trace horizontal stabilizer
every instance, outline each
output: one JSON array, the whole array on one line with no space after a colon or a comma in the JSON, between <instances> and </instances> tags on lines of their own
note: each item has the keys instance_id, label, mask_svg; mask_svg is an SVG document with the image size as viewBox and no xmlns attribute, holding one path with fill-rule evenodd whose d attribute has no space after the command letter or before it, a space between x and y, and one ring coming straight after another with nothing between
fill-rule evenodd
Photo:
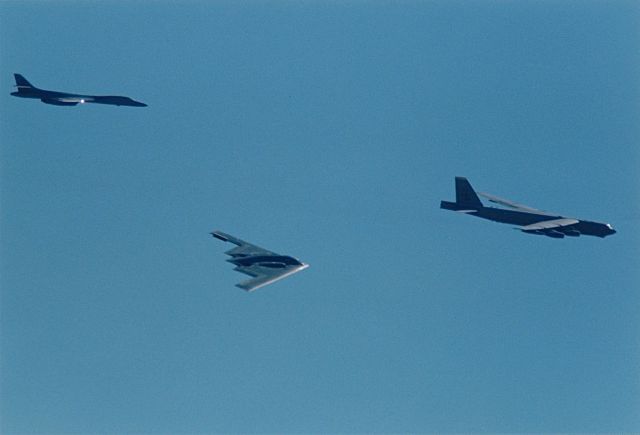
<instances>
[{"instance_id":1,"label":"horizontal stabilizer","mask_svg":"<svg viewBox=\"0 0 640 435\"><path fill-rule=\"evenodd\" d=\"M465 204L459 205L458 203L454 202L445 201L441 201L441 203L440 208L448 210L456 211L462 213L473 213L478 211L478 209L476 208L468 208L470 207L463 205Z\"/></svg>"}]
</instances>

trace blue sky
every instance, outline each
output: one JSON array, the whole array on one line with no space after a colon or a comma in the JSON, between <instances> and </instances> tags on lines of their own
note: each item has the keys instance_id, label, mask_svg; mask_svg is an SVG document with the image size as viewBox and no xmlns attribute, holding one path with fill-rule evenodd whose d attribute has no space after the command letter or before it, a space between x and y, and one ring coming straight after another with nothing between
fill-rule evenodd
<instances>
[{"instance_id":1,"label":"blue sky","mask_svg":"<svg viewBox=\"0 0 640 435\"><path fill-rule=\"evenodd\" d=\"M640 162L640 7L637 2L557 1L305 2L273 1L225 2L0 2L0 193L1 361L0 428L3 433L423 432L640 432L640 293L639 168ZM440 199L454 199L453 177L466 175L477 189L566 215L609 222L619 231L614 237L555 240L525 235L507 226L439 210ZM248 295L233 285L244 278L224 262L226 245L207 234L216 228L311 264L309 270ZM100 106L58 107L11 97L14 72L23 73L35 86L68 92L126 95L150 105L146 108Z\"/></svg>"}]
</instances>

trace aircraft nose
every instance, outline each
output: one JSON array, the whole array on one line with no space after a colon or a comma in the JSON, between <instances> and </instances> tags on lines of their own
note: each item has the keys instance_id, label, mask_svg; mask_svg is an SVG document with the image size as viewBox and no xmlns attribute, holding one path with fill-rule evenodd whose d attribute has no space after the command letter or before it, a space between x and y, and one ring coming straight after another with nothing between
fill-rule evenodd
<instances>
[{"instance_id":1,"label":"aircraft nose","mask_svg":"<svg viewBox=\"0 0 640 435\"><path fill-rule=\"evenodd\" d=\"M128 102L125 104L127 105L135 107L147 107L148 105L144 103L132 99L128 99Z\"/></svg>"}]
</instances>

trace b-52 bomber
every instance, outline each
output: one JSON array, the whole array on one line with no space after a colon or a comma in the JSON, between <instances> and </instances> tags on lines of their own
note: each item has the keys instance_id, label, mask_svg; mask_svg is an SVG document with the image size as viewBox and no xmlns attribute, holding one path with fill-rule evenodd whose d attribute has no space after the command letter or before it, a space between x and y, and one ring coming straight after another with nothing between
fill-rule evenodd
<instances>
[{"instance_id":1,"label":"b-52 bomber","mask_svg":"<svg viewBox=\"0 0 640 435\"><path fill-rule=\"evenodd\" d=\"M20 74L14 74L16 83L17 91L10 94L14 97L40 99L43 103L48 104L62 106L75 106L79 104L90 103L104 104L122 106L146 107L147 104L136 101L128 97L122 96L108 96L86 95L52 91L37 88L34 86Z\"/></svg>"},{"instance_id":2,"label":"b-52 bomber","mask_svg":"<svg viewBox=\"0 0 640 435\"><path fill-rule=\"evenodd\" d=\"M603 238L616 233L612 226L608 224L573 218L566 217L542 211L485 193L480 192L476 193L467 179L463 177L455 177L456 202L441 201L441 208L459 212L502 223L517 225L521 231L529 234L542 235L553 238L576 237L583 235L589 235ZM483 206L477 194L486 198L490 201L510 208L510 210L501 208Z\"/></svg>"},{"instance_id":3,"label":"b-52 bomber","mask_svg":"<svg viewBox=\"0 0 640 435\"><path fill-rule=\"evenodd\" d=\"M309 266L290 256L277 254L229 235L220 231L210 232L214 237L223 241L232 243L238 246L225 252L228 255L232 257L226 260L235 265L234 270L252 276L253 278L235 285L249 292L277 281L307 268Z\"/></svg>"}]
</instances>

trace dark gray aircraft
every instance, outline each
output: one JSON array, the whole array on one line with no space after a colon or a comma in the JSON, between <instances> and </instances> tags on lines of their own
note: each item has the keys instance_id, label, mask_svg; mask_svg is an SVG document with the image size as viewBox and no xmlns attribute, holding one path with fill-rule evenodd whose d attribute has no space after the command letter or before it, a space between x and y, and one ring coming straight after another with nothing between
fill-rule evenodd
<instances>
[{"instance_id":1,"label":"dark gray aircraft","mask_svg":"<svg viewBox=\"0 0 640 435\"><path fill-rule=\"evenodd\" d=\"M577 237L581 235L589 235L603 238L616 233L610 224L596 222L566 217L542 211L481 192L476 193L466 178L462 177L455 177L456 202L441 201L441 208L455 211L502 223L517 225L521 231L530 234L544 235L552 238ZM511 210L492 207L485 207L479 199L478 194L486 198L491 202L511 208Z\"/></svg>"},{"instance_id":2,"label":"dark gray aircraft","mask_svg":"<svg viewBox=\"0 0 640 435\"><path fill-rule=\"evenodd\" d=\"M237 245L236 247L224 252L232 258L226 260L235 265L234 270L255 277L235 285L238 287L249 292L277 281L302 270L309 266L290 256L277 254L229 235L220 231L214 231L210 233L216 238Z\"/></svg>"},{"instance_id":3,"label":"dark gray aircraft","mask_svg":"<svg viewBox=\"0 0 640 435\"><path fill-rule=\"evenodd\" d=\"M20 74L14 74L17 89L19 90L10 94L17 97L39 99L44 103L61 106L75 106L78 104L93 103L123 106L145 107L148 105L123 96L102 96L75 94L40 89L35 87Z\"/></svg>"}]
</instances>

